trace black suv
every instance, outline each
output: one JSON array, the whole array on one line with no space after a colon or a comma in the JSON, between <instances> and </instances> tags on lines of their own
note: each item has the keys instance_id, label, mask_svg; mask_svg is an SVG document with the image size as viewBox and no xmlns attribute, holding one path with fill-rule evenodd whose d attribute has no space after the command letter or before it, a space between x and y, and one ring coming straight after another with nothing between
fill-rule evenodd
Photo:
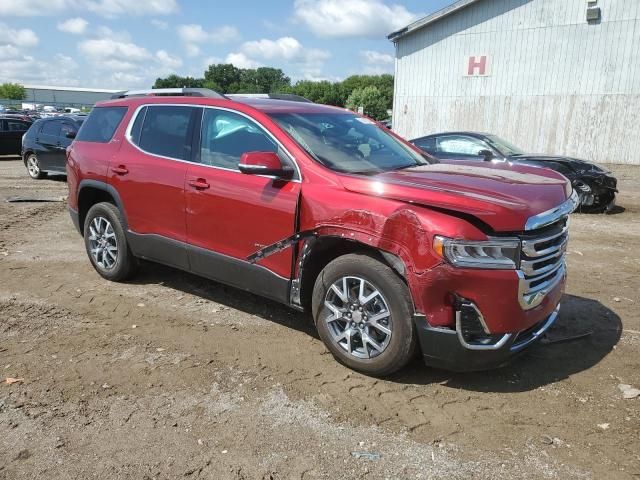
<instances>
[{"instance_id":1,"label":"black suv","mask_svg":"<svg viewBox=\"0 0 640 480\"><path fill-rule=\"evenodd\" d=\"M22 157L29 174L33 179L41 179L48 173L66 173L66 148L71 144L86 116L63 116L36 120L23 138L22 147Z\"/></svg>"},{"instance_id":2,"label":"black suv","mask_svg":"<svg viewBox=\"0 0 640 480\"><path fill-rule=\"evenodd\" d=\"M0 114L0 155L16 155L20 154L21 139L31 125L31 122L20 119L14 118L10 115L4 115Z\"/></svg>"}]
</instances>

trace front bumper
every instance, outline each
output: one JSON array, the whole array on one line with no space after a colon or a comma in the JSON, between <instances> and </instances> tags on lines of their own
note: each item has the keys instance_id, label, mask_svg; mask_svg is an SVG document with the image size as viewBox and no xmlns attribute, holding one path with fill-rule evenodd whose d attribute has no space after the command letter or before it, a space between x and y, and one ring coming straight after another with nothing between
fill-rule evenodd
<instances>
[{"instance_id":1,"label":"front bumper","mask_svg":"<svg viewBox=\"0 0 640 480\"><path fill-rule=\"evenodd\" d=\"M508 333L500 335L489 345L468 345L461 333L459 320L456 329L440 328L429 326L424 316L416 315L414 320L425 363L429 366L459 372L485 370L499 367L507 363L512 357L521 353L534 343L554 324L557 319L560 307L559 302L554 310L539 322L527 329L516 333Z\"/></svg>"}]
</instances>

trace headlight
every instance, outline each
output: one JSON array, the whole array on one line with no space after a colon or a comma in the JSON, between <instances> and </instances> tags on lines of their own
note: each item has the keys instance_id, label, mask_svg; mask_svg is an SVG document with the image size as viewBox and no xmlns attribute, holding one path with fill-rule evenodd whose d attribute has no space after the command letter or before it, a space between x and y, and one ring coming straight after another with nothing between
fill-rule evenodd
<instances>
[{"instance_id":1,"label":"headlight","mask_svg":"<svg viewBox=\"0 0 640 480\"><path fill-rule=\"evenodd\" d=\"M493 239L486 241L469 241L452 239L440 236L435 236L433 242L433 246L436 253L454 266L459 267L486 269L515 269L519 267L520 255L520 240L512 238L504 239Z\"/></svg>"}]
</instances>

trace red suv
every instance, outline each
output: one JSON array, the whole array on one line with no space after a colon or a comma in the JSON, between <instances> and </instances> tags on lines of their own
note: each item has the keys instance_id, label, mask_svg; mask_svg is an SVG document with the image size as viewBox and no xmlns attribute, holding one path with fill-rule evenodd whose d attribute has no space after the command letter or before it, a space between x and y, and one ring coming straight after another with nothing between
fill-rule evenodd
<instances>
[{"instance_id":1,"label":"red suv","mask_svg":"<svg viewBox=\"0 0 640 480\"><path fill-rule=\"evenodd\" d=\"M545 168L508 166L503 169L469 165L441 165L374 121L345 110L282 96L224 96L202 88L126 92L95 107L68 150L69 209L76 227L83 234L89 259L101 276L118 282L133 275L140 259L154 260L312 312L321 339L338 360L354 369L374 375L388 375L405 365L419 347L427 365L456 370L478 370L500 365L535 341L556 320L565 282L565 254L567 239L567 215L576 207L576 197L565 177Z\"/></svg>"}]
</instances>

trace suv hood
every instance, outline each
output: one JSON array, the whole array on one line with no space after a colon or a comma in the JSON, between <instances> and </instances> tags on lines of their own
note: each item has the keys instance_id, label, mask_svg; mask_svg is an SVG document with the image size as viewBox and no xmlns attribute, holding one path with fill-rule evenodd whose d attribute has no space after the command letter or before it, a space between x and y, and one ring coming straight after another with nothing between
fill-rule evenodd
<instances>
[{"instance_id":1,"label":"suv hood","mask_svg":"<svg viewBox=\"0 0 640 480\"><path fill-rule=\"evenodd\" d=\"M460 164L435 164L376 174L372 176L346 175L342 177L343 186L348 190L363 194L387 198L439 209L444 209L474 216L490 226L496 232L524 231L526 222L530 217L553 208L564 202L572 191L566 178L551 170L525 166L483 167Z\"/></svg>"}]
</instances>

